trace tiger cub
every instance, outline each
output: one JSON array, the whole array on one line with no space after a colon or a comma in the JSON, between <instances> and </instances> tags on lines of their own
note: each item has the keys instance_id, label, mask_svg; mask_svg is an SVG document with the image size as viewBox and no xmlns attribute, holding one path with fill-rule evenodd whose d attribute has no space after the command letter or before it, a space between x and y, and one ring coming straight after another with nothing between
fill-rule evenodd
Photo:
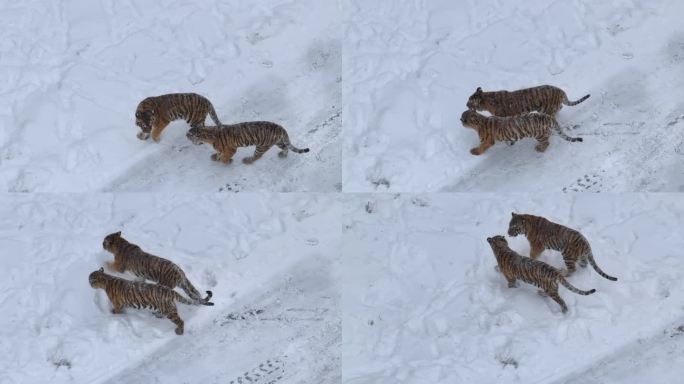
<instances>
[{"instance_id":1,"label":"tiger cub","mask_svg":"<svg viewBox=\"0 0 684 384\"><path fill-rule=\"evenodd\" d=\"M204 299L187 278L181 268L174 263L166 259L155 256L145 252L137 245L130 243L121 236L121 231L105 236L103 243L103 248L114 255L114 263L108 262L107 265L113 270L122 273L129 271L140 278L149 280L171 289L179 286L196 303L214 305L208 301L212 296L212 291L206 291L207 295Z\"/></svg>"},{"instance_id":2,"label":"tiger cub","mask_svg":"<svg viewBox=\"0 0 684 384\"><path fill-rule=\"evenodd\" d=\"M540 152L544 152L549 145L549 138L551 134L551 129L555 131L564 139L571 142L582 142L583 138L575 138L567 136L561 129L556 120L551 116L545 114L532 112L512 117L499 117L493 116L489 117L472 110L468 110L462 113L461 120L464 127L473 129L477 131L480 141L480 145L470 150L471 154L476 155L480 155L496 143L496 141L504 141L510 144L527 137L536 139L538 143L534 148Z\"/></svg>"},{"instance_id":3,"label":"tiger cub","mask_svg":"<svg viewBox=\"0 0 684 384\"><path fill-rule=\"evenodd\" d=\"M544 249L550 249L561 252L567 269L561 272L567 276L575 271L577 261L581 267L586 267L588 262L602 277L612 281L617 281L617 278L608 275L601 270L595 262L591 248L586 238L579 232L573 229L552 222L542 217L526 214L520 214L512 213L512 217L509 225L508 234L511 236L516 236L520 234L524 234L528 240L531 246L530 257L536 259Z\"/></svg>"},{"instance_id":4,"label":"tiger cub","mask_svg":"<svg viewBox=\"0 0 684 384\"><path fill-rule=\"evenodd\" d=\"M559 282L568 289L573 292L582 295L588 295L594 293L595 289L587 291L582 291L571 285L559 271L553 267L543 262L522 256L510 249L504 236L498 236L486 238L492 249L497 261L498 266L508 283L509 288L515 287L517 279L541 288L540 293L547 295L559 304L563 313L567 313L567 307L564 301L558 294L558 284Z\"/></svg>"},{"instance_id":5,"label":"tiger cub","mask_svg":"<svg viewBox=\"0 0 684 384\"><path fill-rule=\"evenodd\" d=\"M123 308L128 307L140 309L148 308L154 311L156 316L161 317L166 317L173 322L177 326L175 330L177 335L182 335L184 331L184 323L177 313L176 302L192 305L196 303L183 297L172 289L159 285L131 281L109 275L104 272L104 267L89 274L89 282L92 288L104 289L113 306L112 313L117 314L122 313ZM204 305L213 305L210 303L200 303Z\"/></svg>"},{"instance_id":6,"label":"tiger cub","mask_svg":"<svg viewBox=\"0 0 684 384\"><path fill-rule=\"evenodd\" d=\"M506 91L484 92L479 86L474 93L470 96L467 103L467 108L479 111L485 110L496 116L513 116L528 112L536 111L553 116L562 108L562 105L574 106L584 101L591 96L588 94L576 101L569 101L566 94L562 89L548 85L541 86L518 90L510 92Z\"/></svg>"},{"instance_id":7,"label":"tiger cub","mask_svg":"<svg viewBox=\"0 0 684 384\"><path fill-rule=\"evenodd\" d=\"M291 144L286 130L280 125L265 121L254 121L214 127L194 127L187 132L186 137L194 144L199 145L205 142L211 144L217 152L211 155L211 160L220 161L227 164L232 162L232 158L238 147L256 146L254 155L243 159L243 163L250 164L258 159L269 149L274 145L281 149L278 155L282 158L287 157L288 149L298 153L310 152L308 148L300 149L295 147Z\"/></svg>"},{"instance_id":8,"label":"tiger cub","mask_svg":"<svg viewBox=\"0 0 684 384\"><path fill-rule=\"evenodd\" d=\"M192 127L203 127L207 113L216 125L221 124L211 102L206 98L200 95L193 93L175 93L146 98L138 104L135 115L136 119L136 125L141 128L141 132L138 133L137 137L142 140L148 139L151 133L152 138L155 142L159 142L161 133L172 120L183 119Z\"/></svg>"}]
</instances>

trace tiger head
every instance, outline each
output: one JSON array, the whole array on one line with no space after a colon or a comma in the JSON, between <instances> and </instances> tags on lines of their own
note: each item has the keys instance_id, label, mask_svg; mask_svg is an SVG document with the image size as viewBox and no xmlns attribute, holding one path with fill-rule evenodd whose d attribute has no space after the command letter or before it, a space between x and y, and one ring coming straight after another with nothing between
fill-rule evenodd
<instances>
[{"instance_id":1,"label":"tiger head","mask_svg":"<svg viewBox=\"0 0 684 384\"><path fill-rule=\"evenodd\" d=\"M93 271L89 276L89 282L91 287L96 288L104 288L107 276L104 272L104 268L101 267L98 271Z\"/></svg>"},{"instance_id":2,"label":"tiger head","mask_svg":"<svg viewBox=\"0 0 684 384\"><path fill-rule=\"evenodd\" d=\"M189 130L186 134L186 136L192 143L196 145L200 145L207 141L211 140L212 138L208 131L206 127L202 129L195 127Z\"/></svg>"},{"instance_id":3,"label":"tiger head","mask_svg":"<svg viewBox=\"0 0 684 384\"><path fill-rule=\"evenodd\" d=\"M116 245L122 238L121 237L121 231L118 231L118 232L110 234L105 237L103 241L103 248L109 252L113 252Z\"/></svg>"},{"instance_id":4,"label":"tiger head","mask_svg":"<svg viewBox=\"0 0 684 384\"><path fill-rule=\"evenodd\" d=\"M138 134L139 139L145 140L149 138L152 128L155 123L157 118L154 105L151 98L146 98L138 104L135 115L136 121L136 125L143 131Z\"/></svg>"},{"instance_id":5,"label":"tiger head","mask_svg":"<svg viewBox=\"0 0 684 384\"><path fill-rule=\"evenodd\" d=\"M488 237L487 240L493 250L495 250L499 248L506 248L509 246L505 237L501 235L496 235L498 236Z\"/></svg>"},{"instance_id":6,"label":"tiger head","mask_svg":"<svg viewBox=\"0 0 684 384\"><path fill-rule=\"evenodd\" d=\"M464 127L468 128L477 129L478 125L477 122L479 119L480 116L482 116L475 111L469 109L462 113L460 120Z\"/></svg>"},{"instance_id":7,"label":"tiger head","mask_svg":"<svg viewBox=\"0 0 684 384\"><path fill-rule=\"evenodd\" d=\"M482 104L483 96L483 92L481 88L482 87L478 87L474 93L470 96L467 102L467 108L471 110L481 110L483 109L481 105Z\"/></svg>"},{"instance_id":8,"label":"tiger head","mask_svg":"<svg viewBox=\"0 0 684 384\"><path fill-rule=\"evenodd\" d=\"M525 232L524 228L525 220L524 216L511 212L512 217L509 224L508 235L514 237L520 234L524 234Z\"/></svg>"}]
</instances>

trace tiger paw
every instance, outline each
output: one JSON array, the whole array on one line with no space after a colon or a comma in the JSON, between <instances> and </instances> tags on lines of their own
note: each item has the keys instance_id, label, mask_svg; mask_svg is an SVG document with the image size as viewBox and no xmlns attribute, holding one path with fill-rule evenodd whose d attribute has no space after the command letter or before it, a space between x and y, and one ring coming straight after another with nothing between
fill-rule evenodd
<instances>
[{"instance_id":1,"label":"tiger paw","mask_svg":"<svg viewBox=\"0 0 684 384\"><path fill-rule=\"evenodd\" d=\"M220 161L220 158L218 153L215 153L210 156L210 158L211 160L216 161Z\"/></svg>"},{"instance_id":2,"label":"tiger paw","mask_svg":"<svg viewBox=\"0 0 684 384\"><path fill-rule=\"evenodd\" d=\"M178 335L183 335L184 331L182 330L184 329L179 327L175 329L175 333Z\"/></svg>"},{"instance_id":3,"label":"tiger paw","mask_svg":"<svg viewBox=\"0 0 684 384\"><path fill-rule=\"evenodd\" d=\"M472 148L470 151L471 154L474 155L480 155L482 153L479 148Z\"/></svg>"},{"instance_id":4,"label":"tiger paw","mask_svg":"<svg viewBox=\"0 0 684 384\"><path fill-rule=\"evenodd\" d=\"M243 160L242 160L244 164L252 164L254 160L250 157L245 157L247 158L243 158Z\"/></svg>"},{"instance_id":5,"label":"tiger paw","mask_svg":"<svg viewBox=\"0 0 684 384\"><path fill-rule=\"evenodd\" d=\"M549 145L548 143L540 143L535 146L535 149L539 152L545 152L545 151Z\"/></svg>"},{"instance_id":6,"label":"tiger paw","mask_svg":"<svg viewBox=\"0 0 684 384\"><path fill-rule=\"evenodd\" d=\"M278 156L281 158L286 158L288 154L287 152L282 151L278 153Z\"/></svg>"},{"instance_id":7,"label":"tiger paw","mask_svg":"<svg viewBox=\"0 0 684 384\"><path fill-rule=\"evenodd\" d=\"M146 133L141 131L136 135L138 139L143 140L147 140L149 137L149 133Z\"/></svg>"},{"instance_id":8,"label":"tiger paw","mask_svg":"<svg viewBox=\"0 0 684 384\"><path fill-rule=\"evenodd\" d=\"M156 136L158 137L152 136L153 141L157 143L160 141L160 137Z\"/></svg>"}]
</instances>

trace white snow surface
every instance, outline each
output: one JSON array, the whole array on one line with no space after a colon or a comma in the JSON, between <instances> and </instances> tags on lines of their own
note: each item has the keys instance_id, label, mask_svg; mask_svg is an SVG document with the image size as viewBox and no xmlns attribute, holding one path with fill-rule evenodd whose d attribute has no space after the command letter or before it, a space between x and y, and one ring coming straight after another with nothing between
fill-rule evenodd
<instances>
[{"instance_id":1,"label":"white snow surface","mask_svg":"<svg viewBox=\"0 0 684 384\"><path fill-rule=\"evenodd\" d=\"M343 382L350 384L381 383L544 383L676 383L684 372L680 364L684 347L684 259L680 256L684 245L684 198L678 194L557 194L538 197L523 195L498 196L490 194L364 195L346 199L343 239ZM521 282L512 290L495 267L496 261L486 237L506 234L511 212L538 214L581 231L590 242L597 264L608 274L618 277L617 283L603 278L590 267L580 268L567 280L580 289L597 289L593 295L579 296L561 286L559 292L570 308L564 316L555 302L537 294L537 288ZM507 237L511 248L526 256L530 249L524 236ZM564 266L560 253L546 250L539 259L560 268Z\"/></svg>"},{"instance_id":2,"label":"white snow surface","mask_svg":"<svg viewBox=\"0 0 684 384\"><path fill-rule=\"evenodd\" d=\"M627 192L656 191L684 191L684 29L681 20L684 3L676 0L556 1L539 0L523 1L484 0L380 1L346 0L344 8L346 22L343 43L343 83L345 130L343 145L343 190L350 192L391 191L402 192L463 191L604 191ZM480 156L473 156L468 151L479 144L476 132L463 127L459 120L468 98L479 85L486 91L519 89L548 83L563 88L573 101L588 93L592 97L575 107L564 106L556 117L569 135L584 137L584 143L569 143L554 135L545 154L534 151L535 141L528 138L510 147L501 142Z\"/></svg>"},{"instance_id":3,"label":"white snow surface","mask_svg":"<svg viewBox=\"0 0 684 384\"><path fill-rule=\"evenodd\" d=\"M329 192L341 190L341 149L338 143L341 132L341 12L336 1L242 0L83 1L79 0L42 0L0 3L0 162L0 189L11 192L172 191L212 192L219 191L298 191ZM137 140L134 114L137 105L144 97L177 92L195 92L210 98L223 124L267 119L285 127L294 146L311 148L311 152L299 155L292 153L282 161L274 148L250 167L238 161L254 152L254 147L239 149L231 166L209 160L212 150L208 145L194 146L186 139L187 123L179 120L169 124L158 143Z\"/></svg>"},{"instance_id":4,"label":"white snow surface","mask_svg":"<svg viewBox=\"0 0 684 384\"><path fill-rule=\"evenodd\" d=\"M339 287L340 223L341 205L331 196L312 194L252 194L244 195L161 195L148 194L46 195L38 194L5 196L0 203L0 245L4 277L0 282L0 383L245 383L261 384L274 383L332 383L341 381L340 360L341 331ZM177 337L172 321L157 318L148 310L125 309L121 315L110 314L111 305L104 291L90 288L87 275L114 258L101 247L104 235L122 229L124 237L151 253L172 260L180 266L199 291L212 290L215 307L177 304L180 316L185 322L185 334ZM108 273L134 280L131 274Z\"/></svg>"}]
</instances>

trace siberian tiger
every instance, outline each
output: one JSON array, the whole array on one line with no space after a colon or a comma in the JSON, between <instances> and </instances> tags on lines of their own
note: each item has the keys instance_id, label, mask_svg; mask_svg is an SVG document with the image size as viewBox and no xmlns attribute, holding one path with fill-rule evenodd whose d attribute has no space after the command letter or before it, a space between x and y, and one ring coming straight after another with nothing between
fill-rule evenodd
<instances>
[{"instance_id":1,"label":"siberian tiger","mask_svg":"<svg viewBox=\"0 0 684 384\"><path fill-rule=\"evenodd\" d=\"M479 155L495 144L496 141L504 141L510 143L509 144L526 137L537 139L536 151L544 152L549 145L549 138L551 134L551 130L554 130L564 139L571 142L582 142L583 138L575 138L567 136L561 129L556 120L551 116L545 114L532 112L511 117L499 117L493 116L489 117L472 110L468 110L462 113L461 120L464 127L473 129L477 131L480 141L480 145L470 150L471 154L475 155Z\"/></svg>"},{"instance_id":2,"label":"siberian tiger","mask_svg":"<svg viewBox=\"0 0 684 384\"><path fill-rule=\"evenodd\" d=\"M181 268L169 260L152 255L144 251L137 245L130 243L121 236L121 231L106 236L103 241L103 248L114 255L114 262L108 262L107 264L112 270L122 273L129 271L140 278L149 280L171 289L179 286L196 303L211 305L208 301L212 296L212 291L206 291L207 295L204 299L197 290L187 278Z\"/></svg>"},{"instance_id":3,"label":"siberian tiger","mask_svg":"<svg viewBox=\"0 0 684 384\"><path fill-rule=\"evenodd\" d=\"M135 115L136 119L136 124L142 131L138 133L137 137L142 140L148 139L151 133L152 138L155 142L159 141L161 133L171 121L178 119L183 119L192 127L203 127L207 113L216 125L221 124L211 102L206 98L200 95L193 93L175 93L146 98L138 104Z\"/></svg>"},{"instance_id":4,"label":"siberian tiger","mask_svg":"<svg viewBox=\"0 0 684 384\"><path fill-rule=\"evenodd\" d=\"M499 269L504 276L508 283L509 288L515 287L517 278L518 279L542 289L539 293L547 295L559 304L563 313L567 312L567 306L562 298L558 295L558 284L559 282L568 289L573 292L582 295L588 295L594 293L595 289L587 291L582 291L571 285L559 271L553 267L543 262L522 256L510 249L504 236L500 236L486 238L491 247L496 258Z\"/></svg>"},{"instance_id":5,"label":"siberian tiger","mask_svg":"<svg viewBox=\"0 0 684 384\"><path fill-rule=\"evenodd\" d=\"M166 317L173 322L177 326L175 330L176 334L182 335L184 331L184 322L178 315L175 301L190 305L198 304L185 298L173 290L161 285L130 281L106 274L103 267L89 275L89 282L92 288L104 289L113 307L111 312L115 314L121 313L124 307L130 307L140 309L148 308L154 311L157 317ZM201 303L204 305L214 305L210 303Z\"/></svg>"},{"instance_id":6,"label":"siberian tiger","mask_svg":"<svg viewBox=\"0 0 684 384\"><path fill-rule=\"evenodd\" d=\"M561 252L567 269L561 272L567 276L575 271L577 261L581 267L586 267L587 263L591 264L594 269L603 277L612 281L617 281L617 278L608 275L601 270L595 262L591 248L586 238L579 232L573 229L552 222L542 217L526 214L520 214L512 213L512 217L509 225L508 234L511 236L516 236L520 234L524 234L528 240L531 246L530 257L535 259L540 255L543 250L548 249L556 250Z\"/></svg>"},{"instance_id":7,"label":"siberian tiger","mask_svg":"<svg viewBox=\"0 0 684 384\"><path fill-rule=\"evenodd\" d=\"M565 93L562 89L548 85L539 86L510 92L507 91L483 92L479 86L468 100L467 105L469 109L478 111L485 110L496 116L513 116L528 112L536 111L553 116L562 108L562 105L574 106L586 100L590 95L588 94L576 101L569 101Z\"/></svg>"},{"instance_id":8,"label":"siberian tiger","mask_svg":"<svg viewBox=\"0 0 684 384\"><path fill-rule=\"evenodd\" d=\"M211 155L211 160L220 161L227 164L232 162L232 158L238 147L256 146L254 155L243 159L243 163L250 164L261 157L269 149L274 145L280 148L279 157L283 158L287 156L289 149L296 153L304 153L309 152L308 148L300 149L295 147L291 144L286 130L280 125L265 121L254 121L214 127L194 127L187 132L186 136L192 143L198 145L204 142L211 144L217 152Z\"/></svg>"}]
</instances>

